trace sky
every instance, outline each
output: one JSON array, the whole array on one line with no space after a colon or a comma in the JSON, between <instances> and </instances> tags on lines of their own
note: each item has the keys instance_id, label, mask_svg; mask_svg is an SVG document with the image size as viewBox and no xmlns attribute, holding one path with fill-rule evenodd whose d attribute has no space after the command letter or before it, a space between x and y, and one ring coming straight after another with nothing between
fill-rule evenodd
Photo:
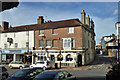
<instances>
[{"instance_id":1,"label":"sky","mask_svg":"<svg viewBox=\"0 0 120 80\"><path fill-rule=\"evenodd\" d=\"M36 24L38 16L44 16L45 21L51 20L54 21L64 20L71 19L75 19L77 18L81 20L81 13L82 9L84 9L86 13L86 15L88 14L93 20L95 24L95 31L96 37L95 35L96 43L98 44L103 36L108 36L115 32L116 35L116 31L115 24L118 20L118 3L116 2L20 2L18 6L18 7L8 10L4 11L0 13L0 26L2 23L2 21L8 21L12 27L17 26L23 25Z\"/></svg>"}]
</instances>

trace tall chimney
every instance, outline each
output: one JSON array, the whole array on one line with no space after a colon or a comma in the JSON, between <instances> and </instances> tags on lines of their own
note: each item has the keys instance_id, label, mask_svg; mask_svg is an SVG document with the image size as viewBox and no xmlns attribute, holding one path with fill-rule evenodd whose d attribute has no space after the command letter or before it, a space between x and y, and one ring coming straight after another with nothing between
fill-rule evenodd
<instances>
[{"instance_id":1,"label":"tall chimney","mask_svg":"<svg viewBox=\"0 0 120 80\"><path fill-rule=\"evenodd\" d=\"M81 15L81 22L84 24L87 22L85 21L86 19L85 20L86 14L84 11L85 10L82 10Z\"/></svg>"},{"instance_id":2,"label":"tall chimney","mask_svg":"<svg viewBox=\"0 0 120 80\"><path fill-rule=\"evenodd\" d=\"M95 30L94 29L94 23L91 17L91 29Z\"/></svg>"},{"instance_id":3,"label":"tall chimney","mask_svg":"<svg viewBox=\"0 0 120 80\"><path fill-rule=\"evenodd\" d=\"M8 30L9 24L9 23L5 21L3 21L2 24L2 31L6 30L7 28Z\"/></svg>"},{"instance_id":4,"label":"tall chimney","mask_svg":"<svg viewBox=\"0 0 120 80\"><path fill-rule=\"evenodd\" d=\"M89 15L87 15L86 20L87 22L86 23L89 27L90 25L90 19Z\"/></svg>"},{"instance_id":5,"label":"tall chimney","mask_svg":"<svg viewBox=\"0 0 120 80\"><path fill-rule=\"evenodd\" d=\"M39 16L37 20L38 20L38 24L40 24L44 23L44 21L43 16Z\"/></svg>"}]
</instances>

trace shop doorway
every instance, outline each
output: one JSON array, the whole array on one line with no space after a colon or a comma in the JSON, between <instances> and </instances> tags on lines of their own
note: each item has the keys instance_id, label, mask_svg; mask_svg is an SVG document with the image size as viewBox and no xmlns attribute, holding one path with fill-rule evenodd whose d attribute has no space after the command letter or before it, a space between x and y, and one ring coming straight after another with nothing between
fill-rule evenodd
<instances>
[{"instance_id":1,"label":"shop doorway","mask_svg":"<svg viewBox=\"0 0 120 80\"><path fill-rule=\"evenodd\" d=\"M77 63L78 67L82 65L82 55L80 53L77 57Z\"/></svg>"}]
</instances>

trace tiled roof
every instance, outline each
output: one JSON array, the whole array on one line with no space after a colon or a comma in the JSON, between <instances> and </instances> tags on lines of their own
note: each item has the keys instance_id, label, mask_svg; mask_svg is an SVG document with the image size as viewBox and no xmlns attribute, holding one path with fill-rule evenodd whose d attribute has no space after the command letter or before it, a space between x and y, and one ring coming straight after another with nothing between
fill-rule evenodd
<instances>
[{"instance_id":1,"label":"tiled roof","mask_svg":"<svg viewBox=\"0 0 120 80\"><path fill-rule=\"evenodd\" d=\"M31 30L37 30L42 29L40 30L45 29L51 29L56 28L69 27L80 26L82 23L78 20L80 19L71 19L67 20L57 21L48 22L41 24L42 25L38 24L27 25L19 26L6 29L8 30L3 31L3 33L12 32L17 32Z\"/></svg>"}]
</instances>

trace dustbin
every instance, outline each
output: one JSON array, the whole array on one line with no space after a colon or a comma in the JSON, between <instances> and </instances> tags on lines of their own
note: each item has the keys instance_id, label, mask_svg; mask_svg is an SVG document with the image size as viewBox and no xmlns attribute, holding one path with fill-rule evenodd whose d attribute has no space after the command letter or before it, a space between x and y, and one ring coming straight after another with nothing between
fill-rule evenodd
<instances>
[{"instance_id":1,"label":"dustbin","mask_svg":"<svg viewBox=\"0 0 120 80\"><path fill-rule=\"evenodd\" d=\"M58 69L58 63L55 63L55 69Z\"/></svg>"}]
</instances>

